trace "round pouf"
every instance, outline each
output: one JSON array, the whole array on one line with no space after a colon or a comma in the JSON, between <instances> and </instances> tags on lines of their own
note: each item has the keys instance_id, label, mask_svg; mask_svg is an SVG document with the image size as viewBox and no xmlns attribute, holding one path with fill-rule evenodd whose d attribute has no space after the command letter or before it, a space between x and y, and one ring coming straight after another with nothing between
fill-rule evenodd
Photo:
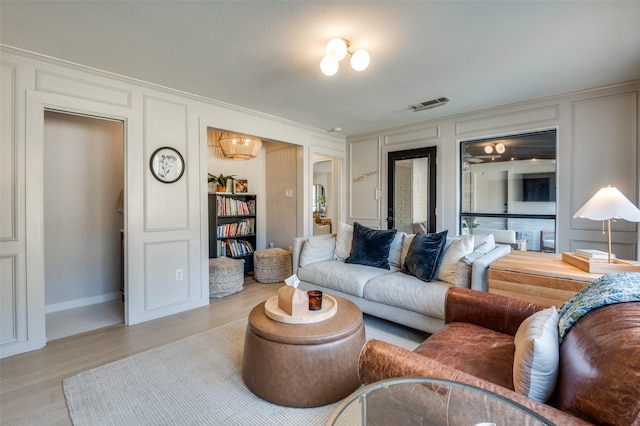
<instances>
[{"instance_id":1,"label":"round pouf","mask_svg":"<svg viewBox=\"0 0 640 426\"><path fill-rule=\"evenodd\" d=\"M336 297L338 309L334 316L326 320L309 324L291 324L274 321L265 315L264 303L259 304L250 313L246 331L243 358L243 378L248 388L258 397L279 405L291 407L314 407L326 405L343 399L360 386L357 374L357 365L359 354L365 342L365 332L361 311L354 303L342 298Z\"/></svg>"},{"instance_id":2,"label":"round pouf","mask_svg":"<svg viewBox=\"0 0 640 426\"><path fill-rule=\"evenodd\" d=\"M209 283L210 297L219 298L234 294L243 290L244 276L244 259L234 259L224 256L222 257L209 259Z\"/></svg>"},{"instance_id":3,"label":"round pouf","mask_svg":"<svg viewBox=\"0 0 640 426\"><path fill-rule=\"evenodd\" d=\"M258 250L254 252L254 279L261 283L270 283L281 282L292 274L291 255L289 251L279 248L270 248L268 249Z\"/></svg>"}]
</instances>

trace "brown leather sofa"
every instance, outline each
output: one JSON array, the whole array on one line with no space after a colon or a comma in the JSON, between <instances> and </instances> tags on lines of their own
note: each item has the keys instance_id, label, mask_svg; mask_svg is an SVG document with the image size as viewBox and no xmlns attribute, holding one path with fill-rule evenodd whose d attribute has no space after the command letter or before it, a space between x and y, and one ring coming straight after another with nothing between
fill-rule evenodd
<instances>
[{"instance_id":1,"label":"brown leather sofa","mask_svg":"<svg viewBox=\"0 0 640 426\"><path fill-rule=\"evenodd\" d=\"M601 424L606 425L640 425L640 302L631 302L608 305L587 313L569 330L560 346L560 367L554 395L544 405L514 391L512 372L514 353L513 338L521 322L526 318L543 307L503 296L456 287L452 287L447 294L445 305L445 326L426 340L412 352L381 341L371 340L364 346L359 359L359 376L362 383L367 384L394 377L425 376L454 380L486 389L520 403L559 425Z\"/></svg>"}]
</instances>

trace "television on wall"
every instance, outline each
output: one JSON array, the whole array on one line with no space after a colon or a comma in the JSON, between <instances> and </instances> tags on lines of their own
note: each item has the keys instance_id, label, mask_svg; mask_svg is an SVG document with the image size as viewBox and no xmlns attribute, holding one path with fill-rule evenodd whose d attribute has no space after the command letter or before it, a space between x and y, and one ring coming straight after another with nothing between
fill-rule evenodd
<instances>
[{"instance_id":1,"label":"television on wall","mask_svg":"<svg viewBox=\"0 0 640 426\"><path fill-rule=\"evenodd\" d=\"M556 185L555 178L556 174L553 172L549 172L545 173L532 173L522 175L522 202L556 202Z\"/></svg>"}]
</instances>

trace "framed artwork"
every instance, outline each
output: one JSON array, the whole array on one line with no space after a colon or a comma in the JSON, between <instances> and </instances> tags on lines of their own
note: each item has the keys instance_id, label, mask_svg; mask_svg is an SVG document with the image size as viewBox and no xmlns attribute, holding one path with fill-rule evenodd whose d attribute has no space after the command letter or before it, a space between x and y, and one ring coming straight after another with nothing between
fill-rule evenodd
<instances>
[{"instance_id":1,"label":"framed artwork","mask_svg":"<svg viewBox=\"0 0 640 426\"><path fill-rule=\"evenodd\" d=\"M150 160L150 168L154 177L161 182L166 183L172 183L178 181L182 176L184 172L185 166L184 160L181 154L175 149L171 147L161 147L152 153Z\"/></svg>"},{"instance_id":2,"label":"framed artwork","mask_svg":"<svg viewBox=\"0 0 640 426\"><path fill-rule=\"evenodd\" d=\"M235 185L234 192L237 193L247 193L248 191L248 180L244 179L236 179L238 180L234 180Z\"/></svg>"}]
</instances>

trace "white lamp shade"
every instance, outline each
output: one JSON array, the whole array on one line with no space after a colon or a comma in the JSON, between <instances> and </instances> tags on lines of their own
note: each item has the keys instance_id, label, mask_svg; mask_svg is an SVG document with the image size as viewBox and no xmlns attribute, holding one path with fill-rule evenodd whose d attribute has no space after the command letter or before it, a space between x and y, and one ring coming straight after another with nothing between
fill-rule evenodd
<instances>
[{"instance_id":1,"label":"white lamp shade","mask_svg":"<svg viewBox=\"0 0 640 426\"><path fill-rule=\"evenodd\" d=\"M487 154L491 154L493 151L493 147L490 145L488 145L484 147L484 152Z\"/></svg>"},{"instance_id":2,"label":"white lamp shade","mask_svg":"<svg viewBox=\"0 0 640 426\"><path fill-rule=\"evenodd\" d=\"M337 62L341 61L345 57L347 53L348 47L346 43L343 39L339 38L333 38L327 43L326 50L327 57L332 59Z\"/></svg>"},{"instance_id":3,"label":"white lamp shade","mask_svg":"<svg viewBox=\"0 0 640 426\"><path fill-rule=\"evenodd\" d=\"M333 76L338 71L339 67L339 62L329 57L330 56L326 56L321 60L320 64L320 68L323 74L327 76Z\"/></svg>"},{"instance_id":4,"label":"white lamp shade","mask_svg":"<svg viewBox=\"0 0 640 426\"><path fill-rule=\"evenodd\" d=\"M505 145L502 143L497 143L495 147L497 153L499 154L503 154L505 151Z\"/></svg>"},{"instance_id":5,"label":"white lamp shade","mask_svg":"<svg viewBox=\"0 0 640 426\"><path fill-rule=\"evenodd\" d=\"M584 218L592 220L596 220L623 219L632 222L640 222L640 210L630 201L615 187L608 186L600 189L586 204L576 212L573 218Z\"/></svg>"},{"instance_id":6,"label":"white lamp shade","mask_svg":"<svg viewBox=\"0 0 640 426\"><path fill-rule=\"evenodd\" d=\"M352 68L357 71L363 71L369 66L370 62L370 57L367 51L362 49L357 49L352 55L350 61Z\"/></svg>"}]
</instances>

